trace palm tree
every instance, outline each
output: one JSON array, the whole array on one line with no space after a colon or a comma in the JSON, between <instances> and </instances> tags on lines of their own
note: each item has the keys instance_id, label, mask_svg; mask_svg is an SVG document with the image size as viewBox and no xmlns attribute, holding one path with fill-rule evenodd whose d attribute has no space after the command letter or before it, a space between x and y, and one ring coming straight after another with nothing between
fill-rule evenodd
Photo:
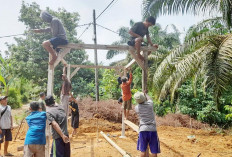
<instances>
[{"instance_id":1,"label":"palm tree","mask_svg":"<svg viewBox=\"0 0 232 157\"><path fill-rule=\"evenodd\" d=\"M190 28L185 39L184 44L171 51L167 57L163 59L161 63L158 67L154 74L153 80L155 88L156 97L160 100L165 99L167 95L171 95L172 101L178 87L186 80L190 78L194 78L196 80L203 77L203 88L211 88L213 89L215 101L218 109L220 109L220 105L219 100L221 94L232 81L232 36L231 34L223 35L217 35L220 34L226 34L228 31L224 25L220 23L218 19L209 19L211 20L206 20L201 23Z\"/></svg>"},{"instance_id":2,"label":"palm tree","mask_svg":"<svg viewBox=\"0 0 232 157\"><path fill-rule=\"evenodd\" d=\"M225 21L229 30L232 25L232 1L230 0L143 0L143 13L144 17L148 16L149 15L158 16L166 14L191 13L195 15L209 14L210 15L216 15L221 12L224 21Z\"/></svg>"}]
</instances>

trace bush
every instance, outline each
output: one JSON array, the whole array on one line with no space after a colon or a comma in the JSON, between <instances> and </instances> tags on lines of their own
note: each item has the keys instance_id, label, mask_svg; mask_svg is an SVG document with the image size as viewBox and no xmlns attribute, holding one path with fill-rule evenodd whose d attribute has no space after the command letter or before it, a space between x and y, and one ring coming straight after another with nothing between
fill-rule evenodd
<instances>
[{"instance_id":1,"label":"bush","mask_svg":"<svg viewBox=\"0 0 232 157\"><path fill-rule=\"evenodd\" d=\"M19 91L15 88L9 88L8 93L8 105L10 105L12 109L21 107L20 100L20 95Z\"/></svg>"}]
</instances>

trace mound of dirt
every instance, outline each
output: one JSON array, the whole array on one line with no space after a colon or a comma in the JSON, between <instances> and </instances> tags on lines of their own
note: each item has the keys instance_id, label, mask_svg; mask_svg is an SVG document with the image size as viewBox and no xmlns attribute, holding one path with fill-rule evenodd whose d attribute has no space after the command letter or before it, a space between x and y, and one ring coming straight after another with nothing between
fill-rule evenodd
<instances>
[{"instance_id":1,"label":"mound of dirt","mask_svg":"<svg viewBox=\"0 0 232 157\"><path fill-rule=\"evenodd\" d=\"M122 119L122 110L121 105L117 104L117 100L102 100L98 102L93 101L92 98L84 98L83 100L79 101L79 103L80 117L85 119L100 118L113 122L121 123ZM157 126L163 126L184 127L198 129L207 128L210 126L208 125L200 122L194 119L189 117L188 115L178 114L169 114L164 117L160 117L156 116L156 120ZM133 123L138 124L138 117L134 110L134 106L133 106L128 119L133 122Z\"/></svg>"}]
</instances>

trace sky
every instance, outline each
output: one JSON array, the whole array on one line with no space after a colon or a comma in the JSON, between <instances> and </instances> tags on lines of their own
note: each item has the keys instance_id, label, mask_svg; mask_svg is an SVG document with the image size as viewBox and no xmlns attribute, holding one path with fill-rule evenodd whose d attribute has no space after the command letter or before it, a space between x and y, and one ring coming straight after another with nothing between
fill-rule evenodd
<instances>
[{"instance_id":1,"label":"sky","mask_svg":"<svg viewBox=\"0 0 232 157\"><path fill-rule=\"evenodd\" d=\"M120 27L124 26L129 27L129 22L132 18L136 23L142 20L141 8L142 0L115 0L113 4L101 15L97 21L97 23L114 31L117 31ZM58 8L64 8L70 12L78 12L80 15L80 20L79 25L88 23L93 21L93 9L97 10L96 11L96 17L100 14L112 0L23 0L27 3L35 2L39 4L42 10L46 9L48 7L54 10L58 10ZM1 22L0 37L3 36L18 34L22 34L26 28L22 23L18 21L19 14L22 1L20 0L9 0L5 1L1 0L2 2L0 6L0 16ZM208 17L203 16L183 15L177 15L173 16L162 16L157 19L157 23L161 24L162 28L164 28L168 25L172 24L176 25L179 30L182 34L181 38L183 38L184 34L191 25L196 24L206 18ZM115 41L120 39L118 35L107 30L97 27L97 43L106 45L111 44ZM106 60L106 55L107 51L102 50L98 50L98 62L107 65L114 61L124 59L127 55L119 55L110 60ZM84 43L89 44L93 44L93 29L91 26L80 38ZM8 49L5 44L7 42L10 44L15 43L13 36L8 38L0 38L0 51L4 57L4 51ZM94 62L94 50L86 50L90 61ZM77 36L78 38L80 35L86 27L77 27L76 29L78 33Z\"/></svg>"}]
</instances>

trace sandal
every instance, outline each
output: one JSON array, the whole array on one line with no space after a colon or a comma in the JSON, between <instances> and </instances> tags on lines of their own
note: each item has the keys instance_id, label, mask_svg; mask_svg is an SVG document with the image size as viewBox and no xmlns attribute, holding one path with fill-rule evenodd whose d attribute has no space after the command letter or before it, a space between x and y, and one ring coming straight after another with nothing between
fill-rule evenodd
<instances>
[{"instance_id":1,"label":"sandal","mask_svg":"<svg viewBox=\"0 0 232 157\"><path fill-rule=\"evenodd\" d=\"M3 156L15 156L13 154L9 153L8 153Z\"/></svg>"}]
</instances>

